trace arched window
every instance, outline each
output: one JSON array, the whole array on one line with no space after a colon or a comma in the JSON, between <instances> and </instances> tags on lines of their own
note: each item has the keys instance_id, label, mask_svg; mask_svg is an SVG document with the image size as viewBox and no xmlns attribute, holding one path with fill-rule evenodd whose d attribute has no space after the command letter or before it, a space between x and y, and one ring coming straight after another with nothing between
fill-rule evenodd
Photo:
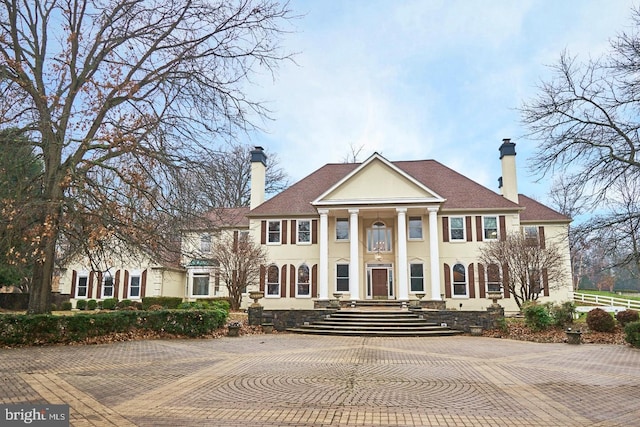
<instances>
[{"instance_id":1,"label":"arched window","mask_svg":"<svg viewBox=\"0 0 640 427\"><path fill-rule=\"evenodd\" d=\"M274 263L268 267L267 272L267 281L266 285L267 291L266 296L280 296L280 278L279 269Z\"/></svg>"},{"instance_id":2,"label":"arched window","mask_svg":"<svg viewBox=\"0 0 640 427\"><path fill-rule=\"evenodd\" d=\"M458 263L453 266L453 296L467 296L467 291L466 270L463 264Z\"/></svg>"},{"instance_id":3,"label":"arched window","mask_svg":"<svg viewBox=\"0 0 640 427\"><path fill-rule=\"evenodd\" d=\"M376 221L367 231L367 250L370 252L390 252L392 248L391 243L391 229L387 228L385 224L380 221Z\"/></svg>"},{"instance_id":4,"label":"arched window","mask_svg":"<svg viewBox=\"0 0 640 427\"><path fill-rule=\"evenodd\" d=\"M297 281L297 296L305 297L310 296L310 279L309 268L305 263L298 268Z\"/></svg>"},{"instance_id":5,"label":"arched window","mask_svg":"<svg viewBox=\"0 0 640 427\"><path fill-rule=\"evenodd\" d=\"M487 269L487 292L501 292L502 288L500 273L500 267L496 264L490 264Z\"/></svg>"}]
</instances>

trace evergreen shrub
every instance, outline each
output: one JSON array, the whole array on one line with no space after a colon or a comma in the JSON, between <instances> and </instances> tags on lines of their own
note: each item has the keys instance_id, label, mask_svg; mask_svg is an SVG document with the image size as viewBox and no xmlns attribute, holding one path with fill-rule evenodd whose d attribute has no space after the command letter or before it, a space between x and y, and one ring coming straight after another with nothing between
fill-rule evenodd
<instances>
[{"instance_id":1,"label":"evergreen shrub","mask_svg":"<svg viewBox=\"0 0 640 427\"><path fill-rule=\"evenodd\" d=\"M640 320L635 322L630 322L624 327L625 337L626 342L630 343L633 347L640 348Z\"/></svg>"},{"instance_id":2,"label":"evergreen shrub","mask_svg":"<svg viewBox=\"0 0 640 427\"><path fill-rule=\"evenodd\" d=\"M612 332L615 328L615 322L612 316L604 310L599 308L594 308L587 313L586 320L588 326L592 331L603 332Z\"/></svg>"},{"instance_id":3,"label":"evergreen shrub","mask_svg":"<svg viewBox=\"0 0 640 427\"><path fill-rule=\"evenodd\" d=\"M534 301L523 304L522 311L525 318L525 324L534 331L540 331L549 328L554 322L554 320L550 314L548 308L544 305L540 305Z\"/></svg>"},{"instance_id":4,"label":"evergreen shrub","mask_svg":"<svg viewBox=\"0 0 640 427\"><path fill-rule=\"evenodd\" d=\"M618 312L615 316L617 320L623 327L630 323L639 321L640 317L637 311L630 309Z\"/></svg>"}]
</instances>

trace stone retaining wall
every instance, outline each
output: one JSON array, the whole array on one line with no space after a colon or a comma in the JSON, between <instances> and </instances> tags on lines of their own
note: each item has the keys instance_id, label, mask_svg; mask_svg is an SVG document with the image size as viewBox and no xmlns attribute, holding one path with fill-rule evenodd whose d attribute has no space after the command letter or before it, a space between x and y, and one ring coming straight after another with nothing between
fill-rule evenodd
<instances>
[{"instance_id":1,"label":"stone retaining wall","mask_svg":"<svg viewBox=\"0 0 640 427\"><path fill-rule=\"evenodd\" d=\"M497 309L490 309L486 311L428 310L415 309L411 311L422 317L429 322L439 324L445 323L452 329L470 332L470 326L480 326L484 329L491 329L499 327L504 317L504 311L501 307ZM259 325L271 322L276 330L281 331L321 320L334 313L338 310L336 309L285 310L265 310L261 307L249 307L249 325Z\"/></svg>"},{"instance_id":2,"label":"stone retaining wall","mask_svg":"<svg viewBox=\"0 0 640 427\"><path fill-rule=\"evenodd\" d=\"M414 310L415 313L421 316L429 322L440 324L445 323L452 329L461 330L466 332L470 332L470 326L481 326L484 330L498 328L504 318L504 310L501 306L499 309L489 309L486 311L468 311L446 310Z\"/></svg>"}]
</instances>

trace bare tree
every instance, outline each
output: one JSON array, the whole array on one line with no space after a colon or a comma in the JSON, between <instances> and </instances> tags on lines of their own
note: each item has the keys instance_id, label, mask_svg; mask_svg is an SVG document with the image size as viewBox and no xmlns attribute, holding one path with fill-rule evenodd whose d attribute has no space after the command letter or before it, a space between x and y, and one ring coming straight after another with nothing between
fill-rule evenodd
<instances>
[{"instance_id":1,"label":"bare tree","mask_svg":"<svg viewBox=\"0 0 640 427\"><path fill-rule=\"evenodd\" d=\"M261 266L266 264L267 260L267 254L263 247L254 243L247 234L222 232L223 236L215 242L212 249L215 256L218 266L220 277L224 282L229 294L232 310L238 310L242 301L242 293L246 291L247 286L259 284Z\"/></svg>"},{"instance_id":2,"label":"bare tree","mask_svg":"<svg viewBox=\"0 0 640 427\"><path fill-rule=\"evenodd\" d=\"M480 261L488 266L495 265L502 267L503 283L513 297L520 309L524 302L537 300L546 287L547 291L559 288L564 277L563 260L561 253L556 243L547 241L545 244L533 243L521 233L507 235L505 240L488 242L481 248Z\"/></svg>"},{"instance_id":3,"label":"bare tree","mask_svg":"<svg viewBox=\"0 0 640 427\"><path fill-rule=\"evenodd\" d=\"M598 257L601 270L622 272L626 271L623 275L636 280L640 277L640 183L636 180L628 180L624 175L620 180L613 184L606 199L606 209L602 214L594 216L590 221L581 226L582 233L589 235L593 242L599 249Z\"/></svg>"},{"instance_id":4,"label":"bare tree","mask_svg":"<svg viewBox=\"0 0 640 427\"><path fill-rule=\"evenodd\" d=\"M349 147L349 152L343 159L343 163L356 163L359 161L358 158L362 152L365 146L363 145L356 147L352 142Z\"/></svg>"},{"instance_id":5,"label":"bare tree","mask_svg":"<svg viewBox=\"0 0 640 427\"><path fill-rule=\"evenodd\" d=\"M241 144L232 144L218 151L211 151L207 153L187 170L180 170L175 178L176 184L173 188L175 200L180 203L187 203L193 208L202 212L225 207L239 207L250 206L251 179L250 146ZM279 160L276 153L269 153L265 181L265 194L270 195L277 194L288 187L289 183L286 172L279 165Z\"/></svg>"},{"instance_id":6,"label":"bare tree","mask_svg":"<svg viewBox=\"0 0 640 427\"><path fill-rule=\"evenodd\" d=\"M161 225L170 226L172 209L167 206L166 192L173 168L187 168L192 160L200 157L205 146L236 137L236 132L253 128L250 115L264 116L269 113L261 104L246 97L242 87L257 68L273 71L280 61L287 58L280 47L283 26L292 16L287 4L282 5L270 0L195 0L191 1L155 0L92 1L40 0L23 1L1 0L0 8L0 126L10 124L28 132L43 159L44 167L41 199L34 209L37 215L30 234L34 258L33 281L28 311L34 313L49 312L56 242L64 235L72 247L82 241L90 248L112 239L143 245L153 237L161 243L166 240L157 234Z\"/></svg>"}]
</instances>

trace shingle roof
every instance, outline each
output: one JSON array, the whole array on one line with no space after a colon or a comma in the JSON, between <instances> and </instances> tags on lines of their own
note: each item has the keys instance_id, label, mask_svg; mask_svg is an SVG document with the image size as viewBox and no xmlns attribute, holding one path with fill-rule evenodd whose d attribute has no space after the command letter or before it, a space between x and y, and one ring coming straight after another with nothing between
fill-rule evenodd
<instances>
[{"instance_id":1,"label":"shingle roof","mask_svg":"<svg viewBox=\"0 0 640 427\"><path fill-rule=\"evenodd\" d=\"M189 231L204 230L209 230L219 228L249 228L249 220L247 216L250 210L249 207L237 207L235 208L217 208L206 212L189 223L187 227Z\"/></svg>"},{"instance_id":2,"label":"shingle roof","mask_svg":"<svg viewBox=\"0 0 640 427\"><path fill-rule=\"evenodd\" d=\"M520 217L521 222L538 221L548 221L571 222L570 218L520 193L519 198L520 205L526 208L521 212Z\"/></svg>"},{"instance_id":3,"label":"shingle roof","mask_svg":"<svg viewBox=\"0 0 640 427\"><path fill-rule=\"evenodd\" d=\"M400 161L391 163L439 195L447 199L443 205L443 209L519 209L519 206L498 194L434 160L420 160L418 161ZM317 215L317 210L310 203L362 164L359 163L345 163L341 164L327 164L251 211L250 216L299 215Z\"/></svg>"}]
</instances>

